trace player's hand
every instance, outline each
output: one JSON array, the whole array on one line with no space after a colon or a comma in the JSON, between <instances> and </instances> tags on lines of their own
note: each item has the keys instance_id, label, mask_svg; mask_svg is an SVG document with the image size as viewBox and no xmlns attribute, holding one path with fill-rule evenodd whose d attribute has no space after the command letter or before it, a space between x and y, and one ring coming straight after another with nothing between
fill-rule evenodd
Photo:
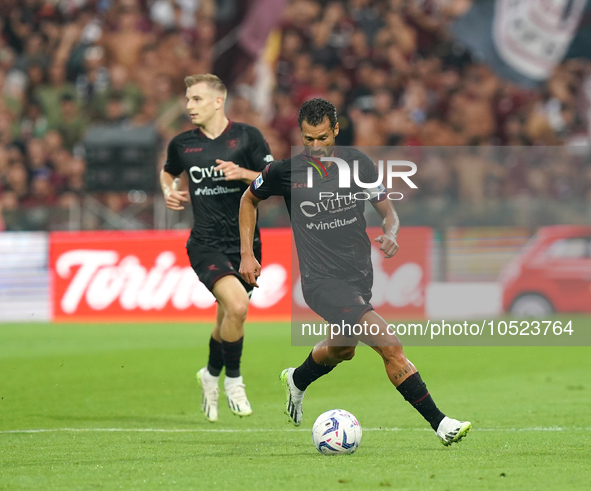
<instances>
[{"instance_id":1,"label":"player's hand","mask_svg":"<svg viewBox=\"0 0 591 491\"><path fill-rule=\"evenodd\" d=\"M397 243L396 238L393 238L386 235L382 235L374 239L375 242L379 242L381 244L379 248L384 254L386 258L391 258L396 254L399 249L399 245Z\"/></svg>"},{"instance_id":2,"label":"player's hand","mask_svg":"<svg viewBox=\"0 0 591 491\"><path fill-rule=\"evenodd\" d=\"M217 171L221 170L224 173L226 180L238 180L243 179L243 168L233 162L229 161L224 161L220 159L216 160L217 165L214 170Z\"/></svg>"},{"instance_id":3,"label":"player's hand","mask_svg":"<svg viewBox=\"0 0 591 491\"><path fill-rule=\"evenodd\" d=\"M248 256L242 256L240 265L239 272L243 280L248 284L255 287L259 287L256 280L260 275L261 271L261 267L259 262L257 260L252 254Z\"/></svg>"},{"instance_id":4,"label":"player's hand","mask_svg":"<svg viewBox=\"0 0 591 491\"><path fill-rule=\"evenodd\" d=\"M171 190L165 194L165 199L166 207L172 210L179 211L184 209L183 203L188 203L189 201L188 196L187 198L188 192L186 191Z\"/></svg>"}]
</instances>

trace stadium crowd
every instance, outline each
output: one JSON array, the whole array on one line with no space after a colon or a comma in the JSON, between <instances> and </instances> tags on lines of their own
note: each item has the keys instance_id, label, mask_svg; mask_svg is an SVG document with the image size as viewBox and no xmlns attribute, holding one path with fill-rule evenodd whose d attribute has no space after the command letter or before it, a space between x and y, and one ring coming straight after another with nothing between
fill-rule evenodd
<instances>
[{"instance_id":1,"label":"stadium crowd","mask_svg":"<svg viewBox=\"0 0 591 491\"><path fill-rule=\"evenodd\" d=\"M299 104L312 97L331 99L339 111L339 144L363 146L551 146L588 142L591 93L590 63L578 60L565 61L540 89L524 89L500 79L453 40L449 26L469 5L469 0L349 0L343 1L287 0L280 22L270 36L259 60L245 66L230 82L228 118L257 126L264 134L276 159L288 156L292 145L301 145L297 119ZM88 128L95 123L138 126L155 125L164 144L179 132L193 127L185 115L184 78L187 74L213 72L220 33L220 17L240 4L234 0L4 0L0 5L0 208L5 217L12 211L47 208L68 209L79 203L85 192L85 159L81 143ZM585 159L515 158L498 161L479 154L479 158L429 159L417 176L420 192L412 197L480 205L522 195L545 199L591 201L591 168ZM125 197L108 192L99 198L116 212L125 206ZM40 227L60 228L60 224L45 222ZM0 224L0 228L18 228L18 224Z\"/></svg>"}]
</instances>

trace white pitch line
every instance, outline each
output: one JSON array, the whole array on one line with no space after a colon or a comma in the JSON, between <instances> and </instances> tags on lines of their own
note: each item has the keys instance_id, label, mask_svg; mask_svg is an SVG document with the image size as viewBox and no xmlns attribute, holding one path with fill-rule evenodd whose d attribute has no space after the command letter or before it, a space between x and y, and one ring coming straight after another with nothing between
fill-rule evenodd
<instances>
[{"instance_id":1,"label":"white pitch line","mask_svg":"<svg viewBox=\"0 0 591 491\"><path fill-rule=\"evenodd\" d=\"M205 429L201 428L191 429L138 428L46 428L44 429L31 429L1 430L0 434L28 434L43 433L66 432L131 432L166 433L246 433L269 432L285 431L290 432L308 432L311 430L307 428L261 429ZM476 427L473 431L496 432L559 432L563 431L568 432L591 431L591 427L542 427L520 428L480 428ZM381 428L363 428L364 432L369 431L374 432L383 431L388 432L411 431L433 431L428 428Z\"/></svg>"}]
</instances>

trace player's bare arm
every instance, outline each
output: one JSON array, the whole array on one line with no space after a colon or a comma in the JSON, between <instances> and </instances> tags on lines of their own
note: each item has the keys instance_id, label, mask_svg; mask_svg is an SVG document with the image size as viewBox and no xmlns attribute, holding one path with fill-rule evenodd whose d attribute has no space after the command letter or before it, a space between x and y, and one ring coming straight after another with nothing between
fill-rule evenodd
<instances>
[{"instance_id":1,"label":"player's bare arm","mask_svg":"<svg viewBox=\"0 0 591 491\"><path fill-rule=\"evenodd\" d=\"M163 169L160 173L160 183L163 194L164 195L167 208L177 211L184 210L183 203L189 203L188 192L186 191L181 191L174 189L174 179L177 178Z\"/></svg>"},{"instance_id":2,"label":"player's bare arm","mask_svg":"<svg viewBox=\"0 0 591 491\"><path fill-rule=\"evenodd\" d=\"M249 185L260 173L259 171L254 171L241 167L233 162L216 159L217 167L213 170L223 172L226 180L239 180Z\"/></svg>"},{"instance_id":3,"label":"player's bare arm","mask_svg":"<svg viewBox=\"0 0 591 491\"><path fill-rule=\"evenodd\" d=\"M385 200L376 203L372 203L376 211L382 219L382 229L384 234L374 239L374 241L380 243L380 249L384 254L386 258L391 258L396 254L399 248L397 241L397 236L399 232L400 224L399 218L391 201L389 200Z\"/></svg>"},{"instance_id":4,"label":"player's bare arm","mask_svg":"<svg viewBox=\"0 0 591 491\"><path fill-rule=\"evenodd\" d=\"M241 262L239 272L245 282L253 286L258 287L256 280L260 275L261 267L254 255L253 248L253 240L256 222L256 209L261 200L254 196L248 188L241 198L239 216L239 220L241 251Z\"/></svg>"}]
</instances>

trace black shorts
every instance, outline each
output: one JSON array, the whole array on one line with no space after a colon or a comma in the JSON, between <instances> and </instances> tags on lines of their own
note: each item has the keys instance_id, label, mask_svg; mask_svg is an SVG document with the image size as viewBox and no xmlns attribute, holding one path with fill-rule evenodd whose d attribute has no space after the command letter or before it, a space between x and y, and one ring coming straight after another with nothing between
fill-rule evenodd
<instances>
[{"instance_id":1,"label":"black shorts","mask_svg":"<svg viewBox=\"0 0 591 491\"><path fill-rule=\"evenodd\" d=\"M304 299L309 307L329 323L342 325L343 322L352 326L357 323L366 312L374 310L369 302L372 296L371 289L374 278L368 277L356 281L335 279L318 280L302 287Z\"/></svg>"},{"instance_id":2,"label":"black shorts","mask_svg":"<svg viewBox=\"0 0 591 491\"><path fill-rule=\"evenodd\" d=\"M213 293L214 284L222 277L230 275L236 276L250 295L254 287L243 281L238 271L240 266L241 256L239 252L233 253L228 253L215 248L191 244L187 244L187 251L191 266L197 275L200 281L205 285L207 289ZM260 244L255 244L254 250L254 254L257 260L261 263L261 248Z\"/></svg>"}]
</instances>

